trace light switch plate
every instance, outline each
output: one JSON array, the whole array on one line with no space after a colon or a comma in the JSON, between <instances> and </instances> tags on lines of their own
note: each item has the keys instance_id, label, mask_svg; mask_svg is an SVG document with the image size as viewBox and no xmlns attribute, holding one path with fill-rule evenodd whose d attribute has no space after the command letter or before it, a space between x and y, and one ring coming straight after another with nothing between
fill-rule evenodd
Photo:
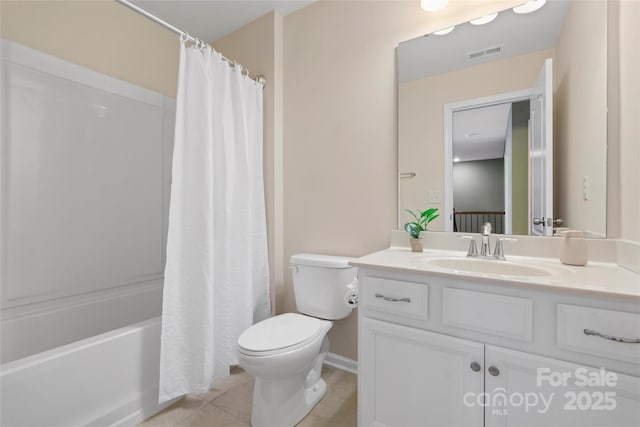
<instances>
[{"instance_id":1,"label":"light switch plate","mask_svg":"<svg viewBox=\"0 0 640 427\"><path fill-rule=\"evenodd\" d=\"M438 191L433 191L429 192L429 202L432 203L437 204L441 203L441 193Z\"/></svg>"}]
</instances>

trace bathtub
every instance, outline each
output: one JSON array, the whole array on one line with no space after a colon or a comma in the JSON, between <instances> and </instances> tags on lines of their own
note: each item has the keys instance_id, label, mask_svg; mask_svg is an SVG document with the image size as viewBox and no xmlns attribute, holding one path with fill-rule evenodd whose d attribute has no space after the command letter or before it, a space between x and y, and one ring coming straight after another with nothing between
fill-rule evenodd
<instances>
[{"instance_id":1,"label":"bathtub","mask_svg":"<svg viewBox=\"0 0 640 427\"><path fill-rule=\"evenodd\" d=\"M113 426L124 427L133 426L173 403L178 399L158 405L160 338L161 321L159 316L151 319L98 335L1 365L0 370L0 425L7 427L27 426L32 427Z\"/></svg>"}]
</instances>

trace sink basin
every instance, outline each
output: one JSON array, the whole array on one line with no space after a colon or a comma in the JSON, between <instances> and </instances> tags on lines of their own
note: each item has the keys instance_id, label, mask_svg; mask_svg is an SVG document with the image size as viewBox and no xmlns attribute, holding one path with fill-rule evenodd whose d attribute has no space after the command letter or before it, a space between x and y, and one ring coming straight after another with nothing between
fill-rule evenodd
<instances>
[{"instance_id":1,"label":"sink basin","mask_svg":"<svg viewBox=\"0 0 640 427\"><path fill-rule=\"evenodd\" d=\"M502 261L487 259L461 258L441 258L428 260L427 264L436 267L448 269L460 272L486 274L508 276L522 276L529 277L552 276L551 272L543 268L506 261Z\"/></svg>"}]
</instances>

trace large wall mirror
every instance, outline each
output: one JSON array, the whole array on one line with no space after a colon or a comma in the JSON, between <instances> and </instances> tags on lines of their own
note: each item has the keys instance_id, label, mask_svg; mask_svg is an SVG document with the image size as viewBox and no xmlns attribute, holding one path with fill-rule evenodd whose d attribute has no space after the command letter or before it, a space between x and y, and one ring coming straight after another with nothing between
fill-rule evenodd
<instances>
[{"instance_id":1,"label":"large wall mirror","mask_svg":"<svg viewBox=\"0 0 640 427\"><path fill-rule=\"evenodd\" d=\"M439 207L442 217L429 228L434 231L476 232L482 223L491 222L496 233L550 236L565 228L582 230L587 237L606 237L607 89L607 6L605 1L549 0L542 8L524 15L507 9L480 26L476 20L401 43L398 47L399 228L410 219L404 210ZM479 17L486 21L493 17Z\"/></svg>"}]
</instances>

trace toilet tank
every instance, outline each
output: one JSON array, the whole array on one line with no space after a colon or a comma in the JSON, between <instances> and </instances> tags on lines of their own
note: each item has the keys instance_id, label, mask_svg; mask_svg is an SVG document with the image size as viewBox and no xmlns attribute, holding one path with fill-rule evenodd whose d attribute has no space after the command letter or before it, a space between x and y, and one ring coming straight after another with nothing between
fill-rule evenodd
<instances>
[{"instance_id":1,"label":"toilet tank","mask_svg":"<svg viewBox=\"0 0 640 427\"><path fill-rule=\"evenodd\" d=\"M353 308L347 305L344 300L346 292L350 290L348 286L355 282L357 275L357 268L348 265L349 258L345 257L303 253L294 255L290 259L297 310L303 314L324 319L335 320L347 317L351 312Z\"/></svg>"}]
</instances>

